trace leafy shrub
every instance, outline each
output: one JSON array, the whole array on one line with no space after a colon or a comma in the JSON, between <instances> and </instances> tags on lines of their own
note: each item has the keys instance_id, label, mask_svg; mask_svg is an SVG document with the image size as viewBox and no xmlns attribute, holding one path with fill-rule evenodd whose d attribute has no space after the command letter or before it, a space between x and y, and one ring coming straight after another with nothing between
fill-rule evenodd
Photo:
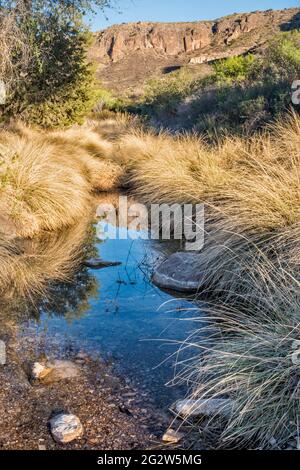
<instances>
[{"instance_id":1,"label":"leafy shrub","mask_svg":"<svg viewBox=\"0 0 300 470\"><path fill-rule=\"evenodd\" d=\"M244 132L251 133L277 117L291 106L291 82L300 77L300 32L295 30L290 32L282 33L272 39L264 53L260 56L249 55L229 58L215 62L211 73L207 76L200 78L188 73L172 74L166 78L154 80L148 83L143 100L142 112L153 116L164 124L166 122L169 128L173 123L176 128L194 129L199 132L207 132L212 136L219 132Z\"/></svg>"},{"instance_id":2,"label":"leafy shrub","mask_svg":"<svg viewBox=\"0 0 300 470\"><path fill-rule=\"evenodd\" d=\"M75 122L80 123L85 115L90 112L97 99L96 83L94 77L94 67L88 62L86 52L90 44L91 36L84 27L82 23L83 6L90 8L91 4L105 5L109 3L101 0L94 2L84 2L77 0L72 2L41 0L26 2L22 0L16 4L8 1L1 3L1 16L10 15L12 19L12 25L16 23L26 39L26 50L30 51L30 56L21 74L22 79L14 80L9 88L7 102L2 111L2 119L18 118L47 127L67 126ZM20 56L13 42L9 52L13 65L9 68L15 70L14 76L18 75ZM0 77L6 82L8 77Z\"/></svg>"},{"instance_id":3,"label":"leafy shrub","mask_svg":"<svg viewBox=\"0 0 300 470\"><path fill-rule=\"evenodd\" d=\"M214 69L215 73L214 78L217 82L225 82L240 81L248 79L251 74L253 70L253 66L255 62L255 56L252 54L245 56L237 56L222 60L219 61L214 64Z\"/></svg>"},{"instance_id":4,"label":"leafy shrub","mask_svg":"<svg viewBox=\"0 0 300 470\"><path fill-rule=\"evenodd\" d=\"M113 111L117 112L123 109L124 105L123 100L114 96L111 91L110 91L106 89L102 88L97 90L97 104L95 108L95 112L99 113L105 111Z\"/></svg>"},{"instance_id":5,"label":"leafy shrub","mask_svg":"<svg viewBox=\"0 0 300 470\"><path fill-rule=\"evenodd\" d=\"M146 112L151 109L158 115L165 112L168 114L175 114L179 103L185 97L190 95L193 91L199 87L200 80L190 73L188 69L183 69L163 78L155 78L148 81L146 85L144 96L142 102L142 110Z\"/></svg>"}]
</instances>

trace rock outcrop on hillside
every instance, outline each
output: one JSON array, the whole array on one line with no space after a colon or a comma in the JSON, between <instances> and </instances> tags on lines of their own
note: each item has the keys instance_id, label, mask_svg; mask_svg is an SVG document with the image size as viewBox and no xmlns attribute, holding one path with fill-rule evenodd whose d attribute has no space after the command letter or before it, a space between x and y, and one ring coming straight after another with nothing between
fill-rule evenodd
<instances>
[{"instance_id":1,"label":"rock outcrop on hillside","mask_svg":"<svg viewBox=\"0 0 300 470\"><path fill-rule=\"evenodd\" d=\"M110 89L116 94L129 96L134 99L141 94L145 81L151 77L160 76L189 64L193 67L200 66L204 73L208 73L209 63L214 60L243 54L252 51L259 51L274 34L279 31L300 28L300 8L278 11L271 11L236 14L213 21L205 21L186 23L134 23L117 25L95 34L94 43L90 50L90 58L98 64L98 76L104 86Z\"/></svg>"},{"instance_id":2,"label":"rock outcrop on hillside","mask_svg":"<svg viewBox=\"0 0 300 470\"><path fill-rule=\"evenodd\" d=\"M131 23L111 27L96 34L95 43L93 49L93 55L100 61L117 62L137 51L150 52L163 56L173 57L181 55L191 55L190 59L194 54L211 49L218 50L242 45L246 48L251 48L264 42L276 30L300 27L300 8L275 11L254 12L247 14L236 14L213 21L204 21L188 23Z\"/></svg>"}]
</instances>

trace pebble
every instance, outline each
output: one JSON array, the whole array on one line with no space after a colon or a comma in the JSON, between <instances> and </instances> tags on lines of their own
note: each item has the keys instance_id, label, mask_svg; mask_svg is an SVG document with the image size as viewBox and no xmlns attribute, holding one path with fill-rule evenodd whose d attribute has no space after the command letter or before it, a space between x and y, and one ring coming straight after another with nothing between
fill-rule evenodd
<instances>
[{"instance_id":1,"label":"pebble","mask_svg":"<svg viewBox=\"0 0 300 470\"><path fill-rule=\"evenodd\" d=\"M32 379L37 380L41 380L43 379L51 373L53 369L42 364L37 362L35 362L32 367L31 375Z\"/></svg>"},{"instance_id":2,"label":"pebble","mask_svg":"<svg viewBox=\"0 0 300 470\"><path fill-rule=\"evenodd\" d=\"M163 442L167 443L171 443L175 444L179 442L184 436L183 434L179 432L172 429L168 429L162 438Z\"/></svg>"},{"instance_id":3,"label":"pebble","mask_svg":"<svg viewBox=\"0 0 300 470\"><path fill-rule=\"evenodd\" d=\"M59 443L64 444L71 442L79 438L83 435L83 427L78 417L74 415L62 413L54 417L50 421L50 425L51 433L55 441Z\"/></svg>"},{"instance_id":4,"label":"pebble","mask_svg":"<svg viewBox=\"0 0 300 470\"><path fill-rule=\"evenodd\" d=\"M105 261L99 258L93 258L86 260L84 263L85 266L92 269L100 269L110 267L119 266L123 263L119 262L115 262Z\"/></svg>"},{"instance_id":5,"label":"pebble","mask_svg":"<svg viewBox=\"0 0 300 470\"><path fill-rule=\"evenodd\" d=\"M6 364L6 346L4 342L5 341L0 340L0 365L2 365L2 366Z\"/></svg>"},{"instance_id":6,"label":"pebble","mask_svg":"<svg viewBox=\"0 0 300 470\"><path fill-rule=\"evenodd\" d=\"M218 415L222 415L226 417L230 416L231 413L234 407L234 402L229 399L204 399L194 400L190 399L182 400L178 401L175 405L175 410L180 416L185 417L197 417L202 416L209 417L213 417L217 414Z\"/></svg>"},{"instance_id":7,"label":"pebble","mask_svg":"<svg viewBox=\"0 0 300 470\"><path fill-rule=\"evenodd\" d=\"M47 363L48 367L52 369L53 373L51 377L53 381L57 381L61 380L74 378L78 376L80 372L80 370L78 366L72 362L67 360L54 360L54 361Z\"/></svg>"}]
</instances>

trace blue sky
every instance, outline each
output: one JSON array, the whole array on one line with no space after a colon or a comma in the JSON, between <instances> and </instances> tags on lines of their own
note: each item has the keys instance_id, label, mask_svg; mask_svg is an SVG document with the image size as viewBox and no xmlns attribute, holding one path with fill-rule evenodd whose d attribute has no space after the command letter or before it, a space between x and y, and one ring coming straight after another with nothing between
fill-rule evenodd
<instances>
[{"instance_id":1,"label":"blue sky","mask_svg":"<svg viewBox=\"0 0 300 470\"><path fill-rule=\"evenodd\" d=\"M112 24L125 22L148 21L159 21L163 22L184 21L192 21L208 19L214 19L235 12L248 12L256 10L279 9L295 7L300 7L300 0L232 0L230 1L222 0L122 0L113 0L118 5L115 9L106 11L107 21L101 12L91 19L93 31L104 29Z\"/></svg>"}]
</instances>

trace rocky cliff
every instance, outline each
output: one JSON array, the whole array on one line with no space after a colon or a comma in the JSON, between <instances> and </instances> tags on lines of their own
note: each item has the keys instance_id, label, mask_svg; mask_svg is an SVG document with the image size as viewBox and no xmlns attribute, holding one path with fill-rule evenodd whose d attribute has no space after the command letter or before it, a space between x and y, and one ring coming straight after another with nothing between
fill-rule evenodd
<instances>
[{"instance_id":1,"label":"rocky cliff","mask_svg":"<svg viewBox=\"0 0 300 470\"><path fill-rule=\"evenodd\" d=\"M189 23L131 23L111 27L96 34L95 43L93 50L94 55L98 60L116 62L137 51L156 53L161 56L175 57L182 55L190 55L211 49L218 50L233 47L251 47L266 40L268 36L277 30L295 27L300 27L300 8L275 11L255 12L247 14L236 14L214 21L205 21Z\"/></svg>"},{"instance_id":2,"label":"rocky cliff","mask_svg":"<svg viewBox=\"0 0 300 470\"><path fill-rule=\"evenodd\" d=\"M210 61L235 55L239 55L251 50L256 50L263 46L269 38L279 31L300 28L300 8L277 11L273 10L232 15L213 21L204 21L188 23L133 23L114 26L95 34L95 40L90 52L90 57L99 64L98 75L104 85L117 93L139 95L145 81L150 77L164 74L188 64L195 67Z\"/></svg>"}]
</instances>

